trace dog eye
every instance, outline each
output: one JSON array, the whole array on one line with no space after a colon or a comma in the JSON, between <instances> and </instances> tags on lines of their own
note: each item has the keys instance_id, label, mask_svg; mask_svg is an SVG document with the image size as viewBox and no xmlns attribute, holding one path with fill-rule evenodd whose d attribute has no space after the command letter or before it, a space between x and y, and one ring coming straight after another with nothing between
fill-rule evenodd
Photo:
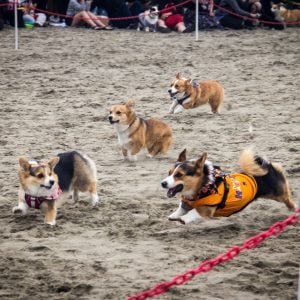
<instances>
[{"instance_id":1,"label":"dog eye","mask_svg":"<svg viewBox=\"0 0 300 300\"><path fill-rule=\"evenodd\" d=\"M117 111L116 114L119 115L122 113L119 111Z\"/></svg>"},{"instance_id":2,"label":"dog eye","mask_svg":"<svg viewBox=\"0 0 300 300\"><path fill-rule=\"evenodd\" d=\"M178 85L176 83L175 88L178 88Z\"/></svg>"},{"instance_id":3,"label":"dog eye","mask_svg":"<svg viewBox=\"0 0 300 300\"><path fill-rule=\"evenodd\" d=\"M43 178L45 176L41 173L36 176L36 177L41 178Z\"/></svg>"},{"instance_id":4,"label":"dog eye","mask_svg":"<svg viewBox=\"0 0 300 300\"><path fill-rule=\"evenodd\" d=\"M177 178L180 178L184 175L180 173L176 173L178 174L175 174L176 179Z\"/></svg>"}]
</instances>

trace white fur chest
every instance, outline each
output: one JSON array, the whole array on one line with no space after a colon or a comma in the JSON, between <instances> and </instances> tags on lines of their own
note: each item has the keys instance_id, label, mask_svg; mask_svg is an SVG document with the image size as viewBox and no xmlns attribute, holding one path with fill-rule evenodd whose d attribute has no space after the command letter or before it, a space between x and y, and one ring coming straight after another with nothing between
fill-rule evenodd
<instances>
[{"instance_id":1,"label":"white fur chest","mask_svg":"<svg viewBox=\"0 0 300 300\"><path fill-rule=\"evenodd\" d=\"M118 137L118 141L120 145L126 148L126 146L128 146L130 142L129 135L128 126L126 126L117 124L115 125Z\"/></svg>"}]
</instances>

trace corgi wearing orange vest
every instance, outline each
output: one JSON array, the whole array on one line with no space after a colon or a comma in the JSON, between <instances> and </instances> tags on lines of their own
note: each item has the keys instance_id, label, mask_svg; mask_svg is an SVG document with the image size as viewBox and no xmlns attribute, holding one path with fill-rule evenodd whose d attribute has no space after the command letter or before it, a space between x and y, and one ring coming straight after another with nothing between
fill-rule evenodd
<instances>
[{"instance_id":1,"label":"corgi wearing orange vest","mask_svg":"<svg viewBox=\"0 0 300 300\"><path fill-rule=\"evenodd\" d=\"M295 204L292 200L290 194L289 185L282 168L279 164L272 162L268 162L262 158L253 154L251 150L245 150L241 153L239 161L242 173L225 174L219 167L213 165L207 158L207 153L204 153L200 158L193 160L186 160L186 149L180 153L177 161L169 172L169 176L164 179L161 183L163 188L168 189L167 196L170 198L176 195L181 195L181 201L177 210L169 216L169 220L176 221L186 224L202 218L227 217L242 210L254 200L260 197L271 199L282 202L290 209L295 209Z\"/></svg>"}]
</instances>

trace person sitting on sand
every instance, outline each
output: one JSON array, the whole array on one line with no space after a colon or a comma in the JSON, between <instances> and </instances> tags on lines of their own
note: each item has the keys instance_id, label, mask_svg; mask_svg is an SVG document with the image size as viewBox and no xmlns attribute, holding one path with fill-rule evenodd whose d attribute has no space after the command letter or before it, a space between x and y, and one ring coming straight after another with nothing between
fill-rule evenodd
<instances>
[{"instance_id":1,"label":"person sitting on sand","mask_svg":"<svg viewBox=\"0 0 300 300\"><path fill-rule=\"evenodd\" d=\"M158 31L163 33L167 33L172 31L173 30L179 32L184 32L186 28L185 27L183 20L183 14L184 10L182 6L176 6L182 2L182 0L154 0L151 2L153 6L154 5L158 6L158 10L160 11L160 17L158 21L157 28Z\"/></svg>"},{"instance_id":2,"label":"person sitting on sand","mask_svg":"<svg viewBox=\"0 0 300 300\"><path fill-rule=\"evenodd\" d=\"M233 29L253 28L257 22L256 20L250 21L252 20L244 20L243 16L248 17L254 19L260 18L261 4L259 0L221 0L218 6L228 10L226 11L221 9L219 7L216 11L216 14L222 26ZM234 13L232 14L227 11L231 11ZM233 14L235 14L242 16L240 17Z\"/></svg>"},{"instance_id":3,"label":"person sitting on sand","mask_svg":"<svg viewBox=\"0 0 300 300\"><path fill-rule=\"evenodd\" d=\"M88 1L84 0L70 0L67 11L67 15L68 17L66 20L66 24L74 27L82 25L88 25L92 28L96 30L110 30L113 28L112 27L108 25L108 18L104 16L104 17L95 15L90 11L89 10L90 3Z\"/></svg>"}]
</instances>

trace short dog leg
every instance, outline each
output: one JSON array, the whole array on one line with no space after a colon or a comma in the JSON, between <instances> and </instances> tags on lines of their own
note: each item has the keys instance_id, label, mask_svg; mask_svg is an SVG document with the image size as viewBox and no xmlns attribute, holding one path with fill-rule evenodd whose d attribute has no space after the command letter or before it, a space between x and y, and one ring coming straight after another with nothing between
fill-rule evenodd
<instances>
[{"instance_id":1,"label":"short dog leg","mask_svg":"<svg viewBox=\"0 0 300 300\"><path fill-rule=\"evenodd\" d=\"M122 151L123 159L127 159L128 154L128 150L127 149L122 147Z\"/></svg>"},{"instance_id":2,"label":"short dog leg","mask_svg":"<svg viewBox=\"0 0 300 300\"><path fill-rule=\"evenodd\" d=\"M97 193L97 187L96 182L93 182L90 186L89 193L90 191L90 200L93 207L97 205L99 201L99 197Z\"/></svg>"},{"instance_id":3,"label":"short dog leg","mask_svg":"<svg viewBox=\"0 0 300 300\"><path fill-rule=\"evenodd\" d=\"M180 203L179 206L175 212L174 212L170 215L169 215L168 219L171 221L178 221L180 217L186 214L187 212L188 211L182 208L182 203Z\"/></svg>"},{"instance_id":4,"label":"short dog leg","mask_svg":"<svg viewBox=\"0 0 300 300\"><path fill-rule=\"evenodd\" d=\"M74 189L73 191L73 195L72 199L74 204L78 202L79 200L79 194L77 189Z\"/></svg>"},{"instance_id":5,"label":"short dog leg","mask_svg":"<svg viewBox=\"0 0 300 300\"><path fill-rule=\"evenodd\" d=\"M178 103L175 101L173 101L172 104L169 109L169 113L172 114L174 113L174 109L175 109Z\"/></svg>"},{"instance_id":6,"label":"short dog leg","mask_svg":"<svg viewBox=\"0 0 300 300\"><path fill-rule=\"evenodd\" d=\"M56 219L57 211L55 203L51 202L49 203L47 203L47 205L46 210L44 223L52 226L56 225Z\"/></svg>"},{"instance_id":7,"label":"short dog leg","mask_svg":"<svg viewBox=\"0 0 300 300\"><path fill-rule=\"evenodd\" d=\"M12 211L14 214L17 213L21 213L22 215L26 215L28 211L29 206L27 204L23 199L25 199L25 194L24 190L20 188L18 191L18 197L19 201L17 206L13 207Z\"/></svg>"},{"instance_id":8,"label":"short dog leg","mask_svg":"<svg viewBox=\"0 0 300 300\"><path fill-rule=\"evenodd\" d=\"M179 220L181 223L186 224L190 223L197 220L201 220L202 218L199 213L198 213L196 209L193 209L191 210L186 214L180 217Z\"/></svg>"},{"instance_id":9,"label":"short dog leg","mask_svg":"<svg viewBox=\"0 0 300 300\"><path fill-rule=\"evenodd\" d=\"M184 109L182 105L177 105L174 111L174 114L182 112Z\"/></svg>"},{"instance_id":10,"label":"short dog leg","mask_svg":"<svg viewBox=\"0 0 300 300\"><path fill-rule=\"evenodd\" d=\"M19 213L23 214L21 215L26 215L28 211L28 205L24 202L19 202L17 206L13 207L12 211L14 214Z\"/></svg>"},{"instance_id":11,"label":"short dog leg","mask_svg":"<svg viewBox=\"0 0 300 300\"><path fill-rule=\"evenodd\" d=\"M128 155L127 157L129 161L134 162L138 161L137 160L137 155Z\"/></svg>"}]
</instances>

